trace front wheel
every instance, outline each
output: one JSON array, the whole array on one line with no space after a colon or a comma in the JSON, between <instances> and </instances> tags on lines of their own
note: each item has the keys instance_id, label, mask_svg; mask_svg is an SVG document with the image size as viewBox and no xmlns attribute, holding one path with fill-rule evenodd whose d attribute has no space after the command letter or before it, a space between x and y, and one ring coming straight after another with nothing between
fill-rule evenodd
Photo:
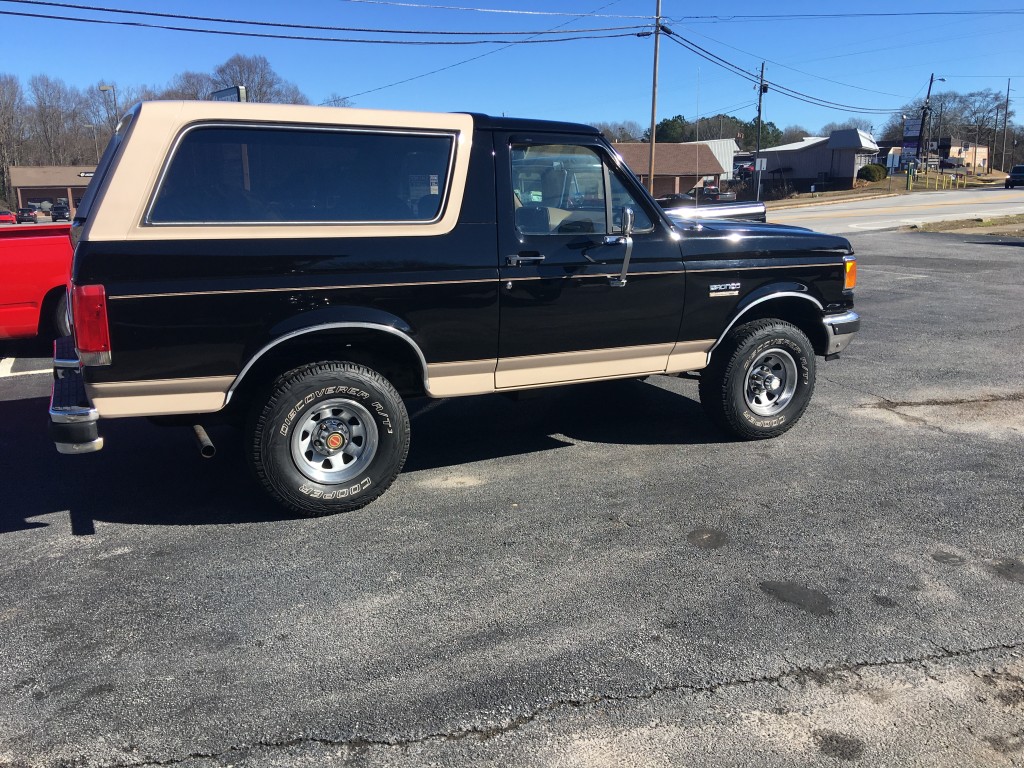
<instances>
[{"instance_id":1,"label":"front wheel","mask_svg":"<svg viewBox=\"0 0 1024 768\"><path fill-rule=\"evenodd\" d=\"M723 429L740 438L749 440L776 437L791 428L801 417L813 393L815 382L815 361L813 347L807 337L798 327L775 318L748 322L732 330L715 353L709 366L701 374L699 388L701 402L709 417Z\"/></svg>"},{"instance_id":2,"label":"front wheel","mask_svg":"<svg viewBox=\"0 0 1024 768\"><path fill-rule=\"evenodd\" d=\"M391 485L405 463L410 441L409 417L401 397L383 376L364 366L342 362L323 362L299 367L279 377L265 403L254 407L249 426L250 463L261 484L274 499L292 511L311 517L355 510L378 498Z\"/></svg>"}]
</instances>

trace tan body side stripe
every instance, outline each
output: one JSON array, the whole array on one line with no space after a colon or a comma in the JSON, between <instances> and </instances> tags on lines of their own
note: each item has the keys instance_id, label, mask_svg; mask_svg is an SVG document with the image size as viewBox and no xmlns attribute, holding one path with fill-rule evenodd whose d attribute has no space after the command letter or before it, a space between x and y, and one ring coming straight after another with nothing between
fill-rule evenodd
<instances>
[{"instance_id":1,"label":"tan body side stripe","mask_svg":"<svg viewBox=\"0 0 1024 768\"><path fill-rule=\"evenodd\" d=\"M234 376L103 383L85 383L87 397L103 418L216 412L225 405L228 390L234 380Z\"/></svg>"},{"instance_id":2,"label":"tan body side stripe","mask_svg":"<svg viewBox=\"0 0 1024 768\"><path fill-rule=\"evenodd\" d=\"M511 358L500 361L492 359L427 364L428 394L436 398L492 393L498 390L510 390L660 373L702 369L706 364L708 351L716 340L711 339L629 347L559 353ZM85 384L87 396L102 418L110 418L216 412L224 407L234 376Z\"/></svg>"}]
</instances>

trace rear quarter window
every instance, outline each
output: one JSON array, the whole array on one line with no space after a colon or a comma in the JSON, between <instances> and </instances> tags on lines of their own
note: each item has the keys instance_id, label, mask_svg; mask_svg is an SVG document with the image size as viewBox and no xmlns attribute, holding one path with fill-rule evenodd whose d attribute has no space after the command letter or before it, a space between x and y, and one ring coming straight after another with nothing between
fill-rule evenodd
<instances>
[{"instance_id":1,"label":"rear quarter window","mask_svg":"<svg viewBox=\"0 0 1024 768\"><path fill-rule=\"evenodd\" d=\"M455 135L447 133L341 130L328 129L217 125L193 127L181 137L164 172L145 220L149 224L329 223L432 222L440 217L449 187L455 148Z\"/></svg>"}]
</instances>

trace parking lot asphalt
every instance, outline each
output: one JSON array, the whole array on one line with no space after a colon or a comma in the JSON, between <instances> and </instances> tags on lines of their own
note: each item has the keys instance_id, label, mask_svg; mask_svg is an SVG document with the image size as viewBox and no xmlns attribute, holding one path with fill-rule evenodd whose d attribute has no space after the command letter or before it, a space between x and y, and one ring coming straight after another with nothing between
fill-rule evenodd
<instances>
[{"instance_id":1,"label":"parking lot asphalt","mask_svg":"<svg viewBox=\"0 0 1024 768\"><path fill-rule=\"evenodd\" d=\"M217 457L202 461L188 431L129 421L109 422L104 451L83 457L58 456L46 436L47 377L35 374L0 378L0 692L0 766L286 766L1017 765L1024 762L1024 383L1022 243L996 237L876 232L852 237L860 262L861 333L839 361L819 364L817 391L801 423L779 439L734 443L714 430L699 409L695 381L664 377L557 389L515 402L498 396L412 403L413 443L406 470L386 496L359 512L316 520L290 519L262 500L230 429L214 429ZM19 355L11 370L35 371L34 348L5 346L0 355Z\"/></svg>"}]
</instances>

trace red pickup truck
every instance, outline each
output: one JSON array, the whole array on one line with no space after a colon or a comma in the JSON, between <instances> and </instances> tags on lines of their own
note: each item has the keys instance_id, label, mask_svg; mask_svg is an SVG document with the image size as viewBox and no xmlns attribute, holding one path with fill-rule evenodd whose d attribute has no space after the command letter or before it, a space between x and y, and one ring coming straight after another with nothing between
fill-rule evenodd
<instances>
[{"instance_id":1,"label":"red pickup truck","mask_svg":"<svg viewBox=\"0 0 1024 768\"><path fill-rule=\"evenodd\" d=\"M70 334L67 306L66 286L68 282L73 251L70 239L70 224L41 224L30 226L0 226L0 339L31 337L43 334L59 337Z\"/></svg>"}]
</instances>

